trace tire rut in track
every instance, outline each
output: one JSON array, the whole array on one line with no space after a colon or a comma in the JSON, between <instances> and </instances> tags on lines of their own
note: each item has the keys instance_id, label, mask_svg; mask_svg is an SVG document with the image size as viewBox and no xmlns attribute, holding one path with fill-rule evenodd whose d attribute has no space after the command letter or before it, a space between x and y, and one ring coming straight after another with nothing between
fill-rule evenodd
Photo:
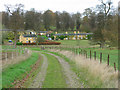
<instances>
[{"instance_id":1,"label":"tire rut in track","mask_svg":"<svg viewBox=\"0 0 120 90\"><path fill-rule=\"evenodd\" d=\"M38 73L36 77L33 81L29 87L30 88L41 88L46 75L47 68L48 66L47 57L43 54L40 55L43 56L43 63L41 67L41 71Z\"/></svg>"},{"instance_id":2,"label":"tire rut in track","mask_svg":"<svg viewBox=\"0 0 120 90\"><path fill-rule=\"evenodd\" d=\"M64 74L66 78L66 82L68 86L66 87L71 88L83 88L82 84L79 82L79 78L77 76L74 72L70 70L70 65L62 58L58 56L51 53L46 53L49 54L57 58L60 63L62 67L63 73Z\"/></svg>"}]
</instances>

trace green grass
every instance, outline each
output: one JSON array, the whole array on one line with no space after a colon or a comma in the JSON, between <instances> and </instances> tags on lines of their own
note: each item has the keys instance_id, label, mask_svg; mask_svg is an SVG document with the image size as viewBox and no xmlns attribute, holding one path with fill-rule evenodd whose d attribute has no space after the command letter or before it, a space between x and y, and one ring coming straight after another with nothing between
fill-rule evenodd
<instances>
[{"instance_id":1,"label":"green grass","mask_svg":"<svg viewBox=\"0 0 120 90\"><path fill-rule=\"evenodd\" d=\"M80 49L77 49L77 53L82 50L81 49L83 50L86 50L87 52L87 56L89 59L90 55L90 49L91 51L92 55L91 53L93 60L94 58L94 51L96 51L96 56L97 60L100 60L100 53L102 53L102 63L105 63L107 66L108 55L109 53L109 62L110 66L114 67L114 61L116 63L116 67L118 70L118 50L117 49L111 50L108 48L100 49L102 48L82 48ZM40 50L40 48L31 48L31 50ZM65 50L71 50L71 49L64 48L63 50L67 49ZM72 51L74 51L73 47L72 50ZM44 49L44 51L45 51L45 50Z\"/></svg>"},{"instance_id":2,"label":"green grass","mask_svg":"<svg viewBox=\"0 0 120 90\"><path fill-rule=\"evenodd\" d=\"M36 70L32 72L28 79L24 84L24 86L23 84L24 88L29 88L30 85L36 77L40 71L41 69L41 67L43 63L43 57L41 55L40 58L41 56L39 66Z\"/></svg>"},{"instance_id":3,"label":"green grass","mask_svg":"<svg viewBox=\"0 0 120 90\"><path fill-rule=\"evenodd\" d=\"M42 88L65 88L66 86L65 78L64 77L61 69L62 69L57 59L54 57L48 54L43 53L47 56L48 60L48 67L46 76L44 81L43 84Z\"/></svg>"},{"instance_id":4,"label":"green grass","mask_svg":"<svg viewBox=\"0 0 120 90\"><path fill-rule=\"evenodd\" d=\"M100 59L100 53L102 53L102 62L107 64L108 56L109 53L109 60L110 66L114 67L114 61L116 64L117 70L118 68L118 50L117 49L113 50L111 50L108 48L100 49L102 48L85 48L81 50L86 50L87 52L87 57L90 57L90 49L92 54L91 55L94 59L94 51L96 51L96 57L99 61ZM80 51L79 48L78 51Z\"/></svg>"},{"instance_id":5,"label":"green grass","mask_svg":"<svg viewBox=\"0 0 120 90\"><path fill-rule=\"evenodd\" d=\"M59 40L56 42L61 42L61 45L74 46L89 47L90 45L91 47L90 42L89 40Z\"/></svg>"},{"instance_id":6,"label":"green grass","mask_svg":"<svg viewBox=\"0 0 120 90\"><path fill-rule=\"evenodd\" d=\"M26 60L21 62L17 64L14 64L14 65L4 69L2 72L2 87L5 88L11 87L14 85L10 84L14 82L14 80L17 80L22 79L25 74L25 72L29 72L31 69L31 67L30 66L34 64L35 64L35 63L38 59L38 54L36 53L32 53L32 56Z\"/></svg>"},{"instance_id":7,"label":"green grass","mask_svg":"<svg viewBox=\"0 0 120 90\"><path fill-rule=\"evenodd\" d=\"M100 77L93 76L87 68L79 67L76 66L75 62L71 61L70 59L63 55L58 53L52 52L49 53L52 53L63 58L64 58L64 60L70 64L71 68L71 70L73 70L80 79L80 81L79 79L80 83L83 83L84 88L89 88L87 87L92 88L101 88L105 86L104 84L100 79ZM46 51L48 52L50 51Z\"/></svg>"}]
</instances>

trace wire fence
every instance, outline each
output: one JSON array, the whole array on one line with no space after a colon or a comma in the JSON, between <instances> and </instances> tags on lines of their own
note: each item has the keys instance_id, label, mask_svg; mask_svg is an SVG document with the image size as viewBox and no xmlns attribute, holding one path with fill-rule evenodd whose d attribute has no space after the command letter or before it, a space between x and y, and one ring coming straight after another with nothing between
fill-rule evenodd
<instances>
[{"instance_id":1,"label":"wire fence","mask_svg":"<svg viewBox=\"0 0 120 90\"><path fill-rule=\"evenodd\" d=\"M41 50L49 49L53 49L66 50L73 52L75 55L83 55L85 57L90 59L91 60L99 60L100 64L102 63L106 63L107 66L113 66L115 71L118 69L118 54L117 53L113 54L109 53L105 53L99 50L99 51L91 49L87 50L84 48L77 47L73 47L63 46L65 47L61 46L51 46L53 47L49 46L41 46L41 48L40 46Z\"/></svg>"},{"instance_id":2,"label":"wire fence","mask_svg":"<svg viewBox=\"0 0 120 90\"><path fill-rule=\"evenodd\" d=\"M8 61L6 60L11 60L17 58L15 57L21 56L28 53L28 49L22 48L24 47L21 47L17 48L6 48L2 49L2 54L1 52L2 60L2 61L4 60Z\"/></svg>"}]
</instances>

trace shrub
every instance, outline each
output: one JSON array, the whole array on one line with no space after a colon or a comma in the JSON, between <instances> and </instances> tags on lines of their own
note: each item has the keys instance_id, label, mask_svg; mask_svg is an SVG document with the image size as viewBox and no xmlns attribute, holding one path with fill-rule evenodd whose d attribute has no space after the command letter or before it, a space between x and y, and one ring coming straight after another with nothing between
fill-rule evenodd
<instances>
[{"instance_id":1,"label":"shrub","mask_svg":"<svg viewBox=\"0 0 120 90\"><path fill-rule=\"evenodd\" d=\"M42 42L38 43L38 45L60 45L62 43L58 42Z\"/></svg>"},{"instance_id":2,"label":"shrub","mask_svg":"<svg viewBox=\"0 0 120 90\"><path fill-rule=\"evenodd\" d=\"M36 45L36 43L23 43L23 45Z\"/></svg>"},{"instance_id":3,"label":"shrub","mask_svg":"<svg viewBox=\"0 0 120 90\"><path fill-rule=\"evenodd\" d=\"M37 41L38 43L46 41L44 39L44 37L39 36L37 39Z\"/></svg>"},{"instance_id":4,"label":"shrub","mask_svg":"<svg viewBox=\"0 0 120 90\"><path fill-rule=\"evenodd\" d=\"M54 36L51 36L51 39L54 40Z\"/></svg>"},{"instance_id":5,"label":"shrub","mask_svg":"<svg viewBox=\"0 0 120 90\"><path fill-rule=\"evenodd\" d=\"M48 39L48 37L44 35L39 36L46 40Z\"/></svg>"},{"instance_id":6,"label":"shrub","mask_svg":"<svg viewBox=\"0 0 120 90\"><path fill-rule=\"evenodd\" d=\"M60 38L60 40L62 40L66 37L62 35L58 38Z\"/></svg>"},{"instance_id":7,"label":"shrub","mask_svg":"<svg viewBox=\"0 0 120 90\"><path fill-rule=\"evenodd\" d=\"M22 45L22 42L17 42L16 45Z\"/></svg>"}]
</instances>

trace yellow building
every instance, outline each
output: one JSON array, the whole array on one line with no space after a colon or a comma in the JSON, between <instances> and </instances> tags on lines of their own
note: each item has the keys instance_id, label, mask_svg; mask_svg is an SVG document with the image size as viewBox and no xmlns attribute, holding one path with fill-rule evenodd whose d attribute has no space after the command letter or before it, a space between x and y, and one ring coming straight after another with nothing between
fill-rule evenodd
<instances>
[{"instance_id":1,"label":"yellow building","mask_svg":"<svg viewBox=\"0 0 120 90\"><path fill-rule=\"evenodd\" d=\"M28 30L25 32L21 32L19 38L19 42L26 43L35 43L37 38L36 33L36 32Z\"/></svg>"}]
</instances>

